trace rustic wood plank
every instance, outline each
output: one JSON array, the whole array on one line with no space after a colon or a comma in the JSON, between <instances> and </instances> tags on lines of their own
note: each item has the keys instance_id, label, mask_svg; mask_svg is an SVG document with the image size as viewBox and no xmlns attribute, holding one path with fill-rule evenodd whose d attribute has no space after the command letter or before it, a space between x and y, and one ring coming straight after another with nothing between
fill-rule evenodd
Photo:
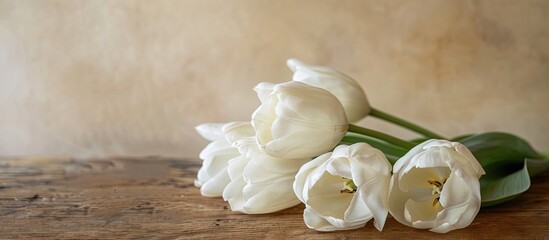
<instances>
[{"instance_id":1,"label":"rustic wood plank","mask_svg":"<svg viewBox=\"0 0 549 240\"><path fill-rule=\"evenodd\" d=\"M156 158L127 159L121 158L84 160L35 158L31 159L0 159L0 239L54 238L59 239L94 239L147 238L160 239L215 238L255 239L259 238L276 239L343 239L366 238L482 238L486 239L507 238L549 238L549 174L544 174L534 179L530 190L511 202L482 210L470 227L443 235L405 227L390 217L383 232L378 232L370 223L363 229L330 233L321 233L308 229L303 223L302 216L303 206L301 205L276 213L263 215L248 215L231 212L227 203L219 198L207 198L200 196L198 189L193 186L193 181L201 162L195 160Z\"/></svg>"}]
</instances>

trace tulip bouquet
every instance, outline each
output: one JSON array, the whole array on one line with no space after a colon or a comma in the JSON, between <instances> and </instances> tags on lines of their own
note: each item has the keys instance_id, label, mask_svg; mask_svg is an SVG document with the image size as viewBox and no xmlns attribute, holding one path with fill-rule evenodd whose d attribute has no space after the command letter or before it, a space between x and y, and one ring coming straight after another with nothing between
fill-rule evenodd
<instances>
[{"instance_id":1,"label":"tulip bouquet","mask_svg":"<svg viewBox=\"0 0 549 240\"><path fill-rule=\"evenodd\" d=\"M525 140L510 134L494 132L461 136L449 139L419 126L371 107L362 88L350 77L329 67L309 65L291 58L287 63L293 74L292 81L278 84L260 83L254 88L261 102L249 121L220 124L202 124L196 127L199 134L211 142L200 154L203 164L194 183L205 197L221 197L230 204L231 210L249 214L261 214L274 212L304 203L304 222L310 228L320 231L331 231L361 228L372 219L375 228L381 232L389 213L399 222L408 226L442 233L466 227L473 221L481 206L491 206L510 200L530 188L530 178L549 169L549 158L534 150ZM393 123L418 133L423 137L408 141L377 131L351 124L369 115Z\"/></svg>"}]
</instances>

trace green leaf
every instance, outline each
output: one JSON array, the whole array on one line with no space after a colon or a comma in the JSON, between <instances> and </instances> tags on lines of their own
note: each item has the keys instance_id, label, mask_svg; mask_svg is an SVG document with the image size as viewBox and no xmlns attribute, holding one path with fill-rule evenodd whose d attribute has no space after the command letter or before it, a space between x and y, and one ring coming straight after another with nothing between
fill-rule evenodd
<instances>
[{"instance_id":1,"label":"green leaf","mask_svg":"<svg viewBox=\"0 0 549 240\"><path fill-rule=\"evenodd\" d=\"M464 134L466 135L462 135L452 138L451 141L456 142L460 142L464 139L468 138L474 135L475 134Z\"/></svg>"},{"instance_id":2,"label":"green leaf","mask_svg":"<svg viewBox=\"0 0 549 240\"><path fill-rule=\"evenodd\" d=\"M545 171L549 170L549 158L544 158L546 159L526 159L528 170L530 176L533 177Z\"/></svg>"},{"instance_id":3,"label":"green leaf","mask_svg":"<svg viewBox=\"0 0 549 240\"><path fill-rule=\"evenodd\" d=\"M510 200L529 189L531 183L527 165L527 161L524 161L522 169L511 174L504 176L489 176L485 175L480 179L481 195L481 199L482 207L486 207L496 205Z\"/></svg>"},{"instance_id":4,"label":"green leaf","mask_svg":"<svg viewBox=\"0 0 549 240\"><path fill-rule=\"evenodd\" d=\"M491 175L495 174L500 175L507 175L520 169L524 163L524 158L532 158L536 159L545 158L538 153L524 140L516 136L507 133L489 132L468 137L461 140L460 142L467 146L483 167L487 173L487 175Z\"/></svg>"},{"instance_id":5,"label":"green leaf","mask_svg":"<svg viewBox=\"0 0 549 240\"><path fill-rule=\"evenodd\" d=\"M495 132L474 135L461 139L460 142L467 146L483 167L486 173L480 180L482 200L482 206L492 206L512 199L528 189L530 186L530 176L528 170L529 159L536 159L534 165L545 165L538 159L545 158L533 149L525 140L511 134Z\"/></svg>"},{"instance_id":6,"label":"green leaf","mask_svg":"<svg viewBox=\"0 0 549 240\"><path fill-rule=\"evenodd\" d=\"M340 143L348 143L346 144L353 143L362 142L367 143L373 147L378 149L387 154L394 156L400 157L406 154L407 150L405 149L375 138L353 133L347 133L343 138Z\"/></svg>"},{"instance_id":7,"label":"green leaf","mask_svg":"<svg viewBox=\"0 0 549 240\"><path fill-rule=\"evenodd\" d=\"M427 138L421 137L423 138L419 138L411 139L410 142L417 144L419 144L431 139L432 138Z\"/></svg>"}]
</instances>

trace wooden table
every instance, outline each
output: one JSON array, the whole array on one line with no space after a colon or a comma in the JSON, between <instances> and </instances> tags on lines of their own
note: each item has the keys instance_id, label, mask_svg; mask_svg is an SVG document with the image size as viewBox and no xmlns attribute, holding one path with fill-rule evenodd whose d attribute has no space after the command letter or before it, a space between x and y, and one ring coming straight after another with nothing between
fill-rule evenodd
<instances>
[{"instance_id":1,"label":"wooden table","mask_svg":"<svg viewBox=\"0 0 549 240\"><path fill-rule=\"evenodd\" d=\"M108 239L135 238L158 239L195 238L222 239L300 239L411 238L482 238L487 239L516 238L538 239L549 238L549 174L544 174L533 179L531 189L513 201L496 207L482 209L470 227L445 234L437 234L404 226L389 218L383 232L377 232L370 221L364 229L326 233L320 233L309 229L304 225L302 217L303 205L298 206L276 213L264 215L248 215L231 212L227 203L220 198L207 198L200 196L198 189L193 186L193 181L201 162L196 160L157 158L92 160L25 158L21 159L0 159L0 239L32 239L36 238L75 239Z\"/></svg>"}]
</instances>

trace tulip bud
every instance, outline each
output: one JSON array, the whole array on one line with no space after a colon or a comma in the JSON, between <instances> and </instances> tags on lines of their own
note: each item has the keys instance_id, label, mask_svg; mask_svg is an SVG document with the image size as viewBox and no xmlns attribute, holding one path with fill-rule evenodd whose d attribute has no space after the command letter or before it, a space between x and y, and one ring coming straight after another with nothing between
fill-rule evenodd
<instances>
[{"instance_id":1,"label":"tulip bud","mask_svg":"<svg viewBox=\"0 0 549 240\"><path fill-rule=\"evenodd\" d=\"M297 82L293 81L280 84L261 83L254 88L263 104L252 114L252 124L255 130L258 144L270 155L281 158L308 158L320 155L334 148L344 136L348 128L348 123L343 107L334 95L322 89Z\"/></svg>"},{"instance_id":2,"label":"tulip bud","mask_svg":"<svg viewBox=\"0 0 549 240\"><path fill-rule=\"evenodd\" d=\"M323 66L314 66L306 64L296 59L289 59L287 62L288 67L294 72L293 81L301 82L313 86L321 88L335 95L342 105L345 110L347 118L350 122L356 122L367 116L371 109L364 91L358 83L350 77L332 68Z\"/></svg>"}]
</instances>

